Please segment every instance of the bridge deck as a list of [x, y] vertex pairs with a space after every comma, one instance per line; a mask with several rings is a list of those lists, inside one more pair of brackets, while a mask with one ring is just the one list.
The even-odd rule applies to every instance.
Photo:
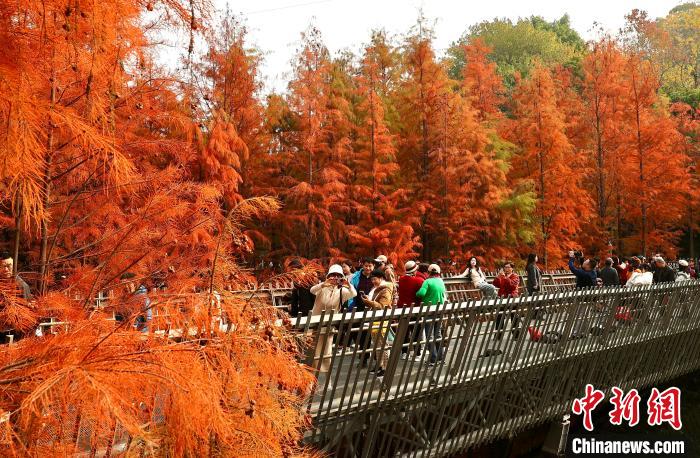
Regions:
[[[545, 295], [507, 302], [469, 302], [428, 309], [410, 309], [315, 317], [299, 325], [308, 332], [314, 330], [311, 347], [327, 345], [317, 330], [334, 328], [335, 339], [329, 372], [318, 372], [318, 387], [308, 407], [316, 426], [306, 435], [309, 441], [326, 445], [328, 451], [339, 452], [339, 443], [350, 444], [375, 454], [406, 447], [432, 454], [435, 447], [424, 448], [433, 440], [399, 441], [391, 447], [383, 443], [396, 432], [384, 428], [382, 441], [373, 440], [373, 431], [391, 416], [424, 439], [436, 433], [422, 423], [420, 409], [429, 410], [433, 430], [446, 420], [434, 420], [440, 414], [430, 410], [441, 404], [447, 410], [451, 404], [469, 399], [478, 406], [477, 400], [491, 395], [490, 406], [483, 412], [471, 413], [473, 420], [450, 420], [468, 431], [464, 437], [492, 438], [509, 428], [495, 428], [496, 423], [505, 422], [512, 427], [516, 420], [518, 425], [540, 421], [560, 411], [580, 383], [571, 375], [579, 369], [603, 371], [588, 378], [600, 376], [626, 381], [611, 364], [602, 365], [596, 358], [602, 354], [630, 358], [635, 354], [631, 349], [657, 345], [659, 339], [671, 339], [700, 329], [700, 316], [693, 304], [699, 302], [697, 283], [630, 290], [622, 288], [600, 289], [583, 292]], [[400, 359], [401, 347], [406, 333], [433, 321], [441, 322], [445, 333], [441, 341], [429, 340], [447, 348], [445, 362], [429, 367], [426, 350], [420, 361]], [[397, 337], [391, 343], [377, 334], [363, 347], [349, 344], [348, 337], [378, 323], [390, 323]], [[363, 355], [382, 349], [390, 352], [386, 375], [379, 379], [361, 364]], [[528, 325], [542, 331], [549, 343], [535, 342], [525, 329]], [[497, 340], [496, 318], [500, 315], [509, 324], [501, 340]], [[511, 314], [522, 318], [519, 335], [511, 335]], [[532, 378], [532, 382], [511, 384], [509, 378], [515, 379], [520, 372]], [[321, 361], [310, 352], [308, 363], [317, 369]], [[533, 370], [548, 371], [547, 380], [531, 374]], [[506, 382], [511, 391], [492, 392], [495, 386], [503, 387]], [[489, 434], [473, 435], [488, 426]], [[550, 378], [563, 377], [555, 385]], [[632, 366], [627, 377], [637, 374]]]

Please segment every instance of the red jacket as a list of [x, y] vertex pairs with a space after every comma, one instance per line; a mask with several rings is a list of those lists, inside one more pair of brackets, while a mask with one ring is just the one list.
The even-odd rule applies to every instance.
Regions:
[[421, 272], [419, 271], [414, 275], [418, 278], [420, 278], [424, 280], [428, 278], [429, 278], [429, 274], [426, 272]]
[[623, 286], [626, 284], [630, 276], [630, 268], [629, 264], [626, 264], [624, 269], [619, 265], [614, 267], [618, 272], [619, 279], [620, 281], [620, 285]]
[[415, 275], [402, 275], [398, 281], [398, 298], [397, 307], [404, 307], [413, 305], [417, 305], [421, 302], [416, 297], [416, 293], [421, 287], [424, 281], [424, 279]]
[[513, 273], [508, 276], [500, 276], [494, 279], [493, 284], [495, 287], [499, 288], [498, 293], [499, 297], [519, 297], [518, 285], [519, 286], [520, 279], [518, 275]]

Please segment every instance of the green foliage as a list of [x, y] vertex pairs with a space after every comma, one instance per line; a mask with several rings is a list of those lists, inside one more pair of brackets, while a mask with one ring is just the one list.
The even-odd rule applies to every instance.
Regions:
[[554, 32], [561, 42], [570, 46], [579, 52], [583, 53], [586, 49], [586, 44], [577, 31], [571, 28], [569, 15], [565, 14], [559, 19], [549, 22], [540, 16], [533, 16], [529, 19], [531, 23], [536, 29]]
[[673, 86], [666, 86], [662, 88], [662, 92], [668, 97], [671, 102], [682, 102], [687, 104], [697, 110], [700, 106], [700, 88], [675, 87]]
[[695, 9], [700, 7], [699, 3], [693, 2], [685, 2], [687, 3], [680, 4], [676, 6], [669, 11], [669, 15], [671, 14], [683, 12]]
[[518, 215], [519, 223], [512, 228], [515, 230], [507, 232], [507, 240], [503, 241], [510, 246], [517, 246], [523, 244], [531, 244], [535, 242], [537, 225], [534, 223], [533, 218], [538, 201], [533, 182], [524, 181], [517, 185], [508, 196], [499, 203], [498, 208], [506, 214], [513, 215]]
[[498, 71], [507, 87], [512, 88], [515, 83], [515, 74], [527, 75], [534, 61], [538, 59], [546, 66], [558, 64], [577, 69], [585, 49], [585, 43], [577, 32], [571, 28], [568, 16], [564, 15], [560, 19], [549, 22], [537, 15], [526, 19], [520, 19], [514, 23], [508, 19], [496, 19], [480, 23], [471, 27], [468, 33], [450, 47], [447, 52], [450, 78], [460, 79], [465, 57], [461, 46], [476, 37], [481, 37], [493, 50], [490, 57], [498, 66]]

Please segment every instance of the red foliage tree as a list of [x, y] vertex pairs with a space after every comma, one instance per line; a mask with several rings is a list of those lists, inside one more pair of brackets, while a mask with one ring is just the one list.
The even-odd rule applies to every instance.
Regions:
[[585, 189], [579, 187], [572, 145], [566, 135], [565, 117], [557, 105], [556, 88], [550, 71], [540, 65], [535, 65], [528, 79], [519, 81], [514, 94], [514, 119], [512, 124], [511, 139], [522, 151], [514, 160], [512, 174], [514, 179], [531, 181], [538, 198], [536, 213], [538, 228], [538, 250], [542, 255], [545, 265], [556, 265], [558, 257], [577, 243], [576, 236], [590, 211], [589, 197]]

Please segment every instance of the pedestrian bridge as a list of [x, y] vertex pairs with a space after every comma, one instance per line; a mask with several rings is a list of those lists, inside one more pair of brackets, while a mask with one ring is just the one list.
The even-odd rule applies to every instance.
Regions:
[[[321, 315], [296, 319], [295, 326], [310, 350], [306, 362], [318, 375], [318, 386], [307, 407], [314, 421], [304, 440], [335, 456], [448, 456], [497, 439], [513, 437], [527, 428], [556, 419], [569, 411], [574, 398], [582, 396], [587, 382], [605, 391], [616, 385], [626, 390], [659, 384], [700, 368], [700, 282], [691, 281], [633, 288], [619, 287], [569, 291], [553, 289], [541, 295], [505, 300], [468, 300], [436, 306]], [[441, 341], [425, 342], [446, 347], [445, 363], [429, 366], [426, 350], [420, 358], [401, 359], [401, 349], [414, 350], [417, 329], [438, 321], [444, 330]], [[388, 350], [390, 355], [385, 375], [380, 379], [370, 372], [373, 358], [365, 368], [361, 361], [376, 350]], [[350, 343], [377, 323], [390, 325], [396, 337], [365, 339], [363, 345]], [[329, 371], [319, 372], [321, 357], [315, 357], [313, 349], [320, 346], [321, 354], [332, 344]], [[543, 335], [537, 342], [527, 330], [512, 332], [519, 319], [522, 324], [518, 329], [534, 328]], [[500, 339], [496, 324], [499, 314], [507, 325]], [[333, 333], [333, 344], [322, 336]]]

